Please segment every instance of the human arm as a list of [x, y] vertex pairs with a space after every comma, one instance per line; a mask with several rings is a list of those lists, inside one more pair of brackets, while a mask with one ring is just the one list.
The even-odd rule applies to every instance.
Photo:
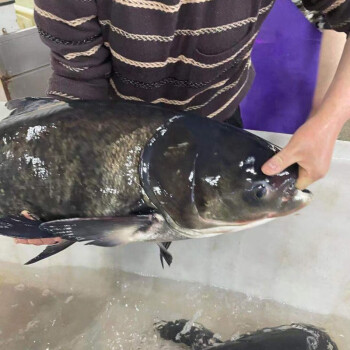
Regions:
[[[324, 91], [329, 83], [321, 84], [317, 86], [322, 90], [316, 91], [314, 103], [314, 107], [310, 117], [296, 132], [286, 147], [263, 166], [263, 172], [268, 175], [272, 175], [280, 172], [293, 163], [299, 163], [299, 178], [297, 183], [297, 187], [303, 189], [326, 174], [329, 168], [335, 142], [344, 124], [350, 117], [350, 39], [348, 39], [342, 54], [341, 60], [333, 80], [328, 89], [326, 95]], [[349, 33], [350, 29], [350, 1], [347, 0], [331, 11], [327, 12], [326, 19], [331, 15], [332, 24], [337, 28]], [[318, 1], [326, 5], [330, 5], [324, 1]], [[335, 18], [335, 12], [340, 10], [341, 10]], [[343, 22], [345, 25], [340, 26]]]
[[108, 49], [104, 45], [100, 26], [97, 16], [97, 6], [95, 0], [88, 1], [80, 0], [35, 0], [35, 19], [42, 41], [51, 49], [51, 61], [53, 74], [50, 80], [47, 94], [52, 97], [71, 99], [108, 99], [108, 78], [111, 71], [111, 63]]

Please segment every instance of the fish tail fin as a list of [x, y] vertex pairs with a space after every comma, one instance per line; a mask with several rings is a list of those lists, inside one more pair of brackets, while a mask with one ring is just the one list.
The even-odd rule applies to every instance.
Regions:
[[43, 251], [38, 255], [32, 259], [25, 263], [25, 265], [30, 265], [39, 261], [47, 258], [60, 252], [64, 250], [75, 243], [74, 241], [63, 240], [63, 241], [57, 244], [47, 246], [44, 251]]

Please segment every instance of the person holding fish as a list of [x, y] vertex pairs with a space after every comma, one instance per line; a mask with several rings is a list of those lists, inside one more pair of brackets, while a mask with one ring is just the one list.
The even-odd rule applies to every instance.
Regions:
[[[240, 117], [235, 111], [252, 84], [254, 73], [250, 58], [253, 43], [264, 20], [274, 4], [274, 0], [166, 0], [159, 1], [147, 0], [101, 0], [97, 1], [35, 0], [35, 18], [42, 41], [51, 49], [53, 74], [50, 80], [48, 96], [66, 100], [99, 100], [118, 99], [130, 101], [141, 101], [164, 105], [221, 121], [228, 121], [237, 126], [243, 126]], [[277, 175], [296, 162], [299, 166], [299, 175], [296, 186], [302, 190], [325, 175], [328, 171], [335, 142], [343, 125], [350, 117], [350, 39], [348, 39], [335, 77], [318, 109], [295, 133], [286, 147], [262, 165], [262, 171], [269, 176]], [[350, 0], [303, 0], [304, 7], [324, 17], [329, 27], [337, 31], [350, 34]], [[18, 243], [51, 244], [60, 239], [29, 240], [18, 239]], [[28, 213], [23, 214], [30, 219]]]

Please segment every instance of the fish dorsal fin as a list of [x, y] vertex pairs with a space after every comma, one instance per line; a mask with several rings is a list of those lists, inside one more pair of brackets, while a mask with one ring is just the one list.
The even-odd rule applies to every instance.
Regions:
[[18, 115], [36, 110], [41, 107], [45, 105], [51, 104], [59, 102], [60, 101], [52, 98], [45, 98], [39, 97], [41, 98], [31, 97], [27, 97], [25, 98], [17, 99], [9, 101], [5, 104], [6, 108], [11, 112], [9, 115], [10, 116]]

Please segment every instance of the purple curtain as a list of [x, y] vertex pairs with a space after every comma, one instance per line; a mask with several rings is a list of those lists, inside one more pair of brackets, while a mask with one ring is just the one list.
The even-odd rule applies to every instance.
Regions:
[[321, 39], [321, 34], [317, 28], [306, 19], [301, 11], [289, 0], [277, 0], [271, 12], [264, 23], [254, 46], [252, 54], [252, 59], [256, 72], [256, 77], [251, 90], [241, 104], [241, 111], [245, 128], [259, 130], [287, 133], [293, 133], [306, 119], [310, 111], [316, 82]]

